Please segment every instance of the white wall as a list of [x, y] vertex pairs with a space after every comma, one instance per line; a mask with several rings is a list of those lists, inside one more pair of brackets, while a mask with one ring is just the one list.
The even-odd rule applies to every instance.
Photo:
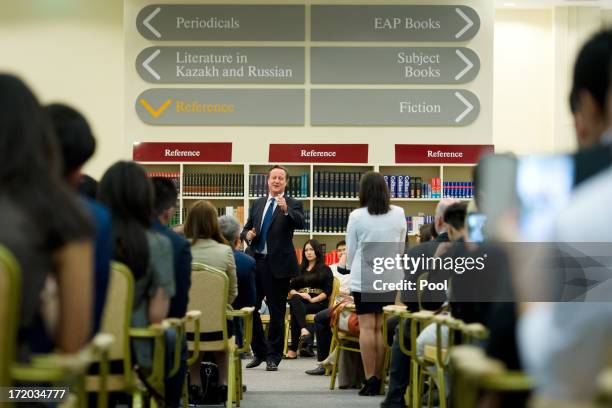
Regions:
[[497, 10], [495, 20], [494, 61], [494, 92], [493, 141], [498, 152], [511, 151], [517, 153], [550, 152], [552, 143], [552, 113], [553, 63], [552, 10]]
[[98, 141], [97, 153], [84, 170], [98, 178], [110, 164], [122, 156], [123, 135], [123, 0], [45, 0], [30, 1], [16, 0], [3, 0], [0, 4], [0, 72], [11, 72], [23, 77], [34, 90], [43, 103], [60, 101], [73, 105], [83, 112], [91, 123]]

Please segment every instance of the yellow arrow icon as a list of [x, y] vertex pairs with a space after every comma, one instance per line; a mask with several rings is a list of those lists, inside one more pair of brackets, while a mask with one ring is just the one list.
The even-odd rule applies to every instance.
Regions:
[[165, 111], [172, 103], [172, 99], [168, 99], [163, 105], [156, 110], [151, 107], [151, 106], [145, 99], [141, 98], [139, 101], [142, 106], [155, 118], [159, 117], [159, 115]]

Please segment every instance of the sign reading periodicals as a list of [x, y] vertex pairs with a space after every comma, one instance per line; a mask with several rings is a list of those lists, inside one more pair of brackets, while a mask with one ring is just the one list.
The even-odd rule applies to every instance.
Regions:
[[136, 22], [137, 29], [144, 38], [155, 41], [305, 41], [305, 5], [233, 5], [213, 4], [209, 5], [197, 4], [189, 5], [155, 4], [144, 7], [139, 13]]

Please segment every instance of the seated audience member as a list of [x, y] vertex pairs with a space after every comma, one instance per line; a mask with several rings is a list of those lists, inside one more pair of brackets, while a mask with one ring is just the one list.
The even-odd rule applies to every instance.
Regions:
[[306, 326], [306, 315], [319, 312], [327, 307], [333, 288], [333, 276], [330, 268], [324, 264], [324, 256], [320, 244], [315, 240], [308, 240], [303, 247], [303, 256], [299, 276], [292, 279], [290, 283], [289, 301], [291, 314], [291, 344], [285, 358], [296, 359], [300, 343], [305, 345], [305, 350], [300, 351], [302, 356], [314, 356], [312, 349], [313, 338]]
[[[315, 369], [306, 370], [306, 374], [313, 375], [325, 375], [325, 368], [323, 362], [329, 358], [332, 335], [332, 330], [330, 324], [330, 309], [326, 308], [316, 314], [314, 319], [315, 323], [315, 333], [317, 345], [317, 359], [318, 365]], [[340, 283], [339, 294], [344, 297], [350, 295], [350, 271], [346, 269], [346, 243], [343, 239], [336, 244], [336, 249], [339, 259], [338, 264], [334, 264], [329, 266], [334, 277], [339, 279]]]
[[[91, 157], [95, 151], [96, 143], [89, 125], [84, 117], [78, 112], [72, 108], [61, 104], [51, 104], [46, 107], [46, 111], [51, 120], [52, 125], [62, 153], [64, 173], [64, 178], [71, 189], [76, 191], [83, 176], [81, 172], [82, 167]], [[112, 235], [109, 210], [91, 198], [82, 195], [85, 209], [89, 214], [95, 227], [95, 244], [94, 295], [93, 333], [98, 332], [106, 298], [112, 252]]]
[[[233, 309], [239, 309], [246, 307], [255, 306], [256, 300], [255, 277], [255, 259], [239, 250], [241, 246], [240, 233], [242, 229], [237, 218], [229, 215], [219, 216], [219, 225], [221, 232], [225, 239], [229, 242], [233, 252], [236, 269], [238, 292], [237, 296], [232, 305]], [[236, 341], [239, 346], [242, 346], [242, 332], [241, 319], [234, 319], [234, 326], [236, 333]]]
[[[143, 167], [133, 162], [119, 161], [111, 166], [102, 177], [99, 187], [99, 200], [111, 210], [114, 244], [114, 258], [128, 266], [133, 274], [135, 282], [134, 291], [134, 300], [131, 323], [132, 327], [144, 327], [160, 322], [167, 317], [171, 299], [175, 293], [175, 288], [171, 242], [164, 236], [154, 231], [151, 226], [153, 199], [152, 185]], [[135, 355], [135, 362], [145, 370], [151, 369], [152, 363], [152, 343], [146, 339], [139, 339], [132, 342]]]
[[[45, 322], [52, 332], [45, 333], [53, 347], [62, 352], [72, 353], [77, 351], [85, 345], [90, 337], [93, 324], [93, 229], [74, 196], [61, 179], [61, 157], [43, 110], [35, 96], [21, 80], [11, 75], [0, 74], [0, 192], [0, 243], [13, 253], [20, 267], [22, 283], [21, 301], [18, 313], [18, 324], [17, 359], [23, 361], [30, 357], [34, 334], [31, 330], [36, 317], [42, 318], [43, 312], [50, 311], [51, 305], [59, 307], [56, 313], [45, 315]], [[45, 292], [51, 296], [51, 304], [44, 303]], [[55, 293], [46, 292], [46, 288], [57, 287]]]
[[[167, 227], [175, 212], [178, 193], [175, 185], [169, 178], [155, 177], [151, 179], [154, 190], [154, 200], [152, 228], [169, 239], [172, 245], [173, 253], [173, 264], [175, 287], [175, 293], [170, 302], [168, 317], [181, 318], [186, 315], [189, 298], [189, 291], [191, 284], [191, 269], [192, 257], [189, 242]], [[172, 377], [167, 379], [165, 388], [167, 404], [174, 407], [179, 405], [181, 395], [181, 391], [187, 368], [186, 362], [187, 358], [187, 343], [185, 338], [181, 348], [180, 370]], [[167, 366], [173, 364], [175, 337], [175, 330], [166, 330], [167, 354]]]
[[[229, 279], [228, 292], [228, 310], [232, 310], [232, 304], [237, 297], [238, 291], [236, 269], [233, 251], [219, 229], [217, 210], [210, 202], [202, 200], [197, 202], [189, 209], [184, 228], [185, 237], [190, 241], [193, 262], [202, 263], [220, 270], [226, 273]], [[227, 386], [228, 357], [226, 352], [215, 352], [215, 359], [219, 367], [219, 381], [222, 387], [220, 394], [226, 396], [223, 388]], [[201, 387], [199, 367], [202, 355], [197, 363], [190, 367], [191, 392], [197, 396], [199, 391], [197, 386]], [[227, 326], [228, 337], [233, 336], [233, 321], [228, 319]]]
[[[520, 317], [517, 328], [520, 356], [526, 370], [532, 377], [535, 385], [534, 394], [552, 406], [562, 405], [581, 406], [591, 406], [597, 394], [598, 376], [606, 368], [610, 367], [612, 328], [612, 306], [608, 300], [612, 298], [612, 289], [609, 281], [605, 280], [585, 286], [583, 292], [574, 295], [579, 301], [542, 304], [532, 304]], [[575, 157], [577, 181], [581, 184], [576, 190], [568, 206], [558, 215], [555, 236], [557, 241], [575, 247], [580, 256], [574, 259], [564, 256], [564, 264], [575, 263], [585, 265], [584, 259], [598, 259], [591, 255], [609, 254], [612, 235], [608, 222], [611, 212], [609, 207], [603, 206], [612, 196], [612, 170], [610, 166], [612, 135], [612, 30], [608, 29], [593, 36], [580, 51], [575, 65], [573, 91], [577, 98], [577, 109], [581, 116], [581, 129], [577, 126], [578, 146], [592, 149], [579, 152]], [[580, 217], [583, 222], [564, 225], [572, 217]], [[599, 151], [601, 160], [593, 160], [593, 153]], [[609, 261], [600, 261], [602, 267], [609, 267]]]
[[81, 174], [81, 177], [77, 186], [78, 193], [93, 200], [97, 200], [98, 181], [92, 177], [86, 174]]
[[[398, 319], [394, 319], [394, 324], [388, 324], [388, 330], [395, 334], [392, 345], [391, 354], [389, 387], [385, 399], [381, 404], [381, 408], [401, 408], [405, 407], [404, 395], [409, 382], [410, 368], [410, 358], [402, 352], [400, 348], [398, 335], [399, 329], [397, 325]], [[442, 199], [436, 207], [433, 226], [432, 230], [436, 232], [437, 238], [431, 242], [423, 242], [411, 249], [408, 254], [412, 258], [422, 257], [430, 257], [434, 255], [438, 246], [442, 243], [449, 241], [448, 234], [448, 226], [444, 221], [444, 214], [447, 208], [457, 201], [450, 199]], [[405, 290], [402, 294], [402, 302], [406, 304], [409, 310], [414, 311], [418, 311], [418, 304], [415, 298], [410, 297]], [[437, 310], [442, 304], [442, 302], [424, 302], [423, 307], [428, 310]], [[410, 344], [410, 328], [407, 322], [404, 328], [405, 338], [405, 344]], [[414, 275], [406, 274], [406, 279], [411, 279], [427, 271], [423, 270], [418, 270]]]
[[[433, 227], [433, 223], [429, 223], [421, 226], [419, 230], [419, 234], [417, 237], [417, 243], [420, 243], [432, 241], [436, 238], [434, 236], [435, 228]], [[437, 233], [436, 236], [437, 238]]]

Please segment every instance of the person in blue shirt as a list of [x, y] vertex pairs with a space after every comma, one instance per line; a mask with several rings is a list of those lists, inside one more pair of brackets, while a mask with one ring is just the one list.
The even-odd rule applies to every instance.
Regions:
[[[191, 270], [192, 256], [189, 242], [172, 230], [168, 226], [175, 212], [178, 193], [176, 186], [170, 179], [161, 177], [153, 177], [152, 181], [155, 195], [153, 212], [154, 216], [152, 224], [152, 229], [170, 239], [173, 250], [173, 261], [176, 292], [170, 302], [168, 317], [181, 318], [185, 316], [189, 299], [189, 292], [191, 285]], [[170, 407], [179, 406], [182, 388], [187, 368], [187, 344], [185, 338], [181, 347], [180, 369], [173, 377], [168, 377], [165, 382], [166, 402]], [[166, 346], [168, 351], [166, 361], [167, 367], [171, 367], [176, 333], [169, 329], [166, 333]]]
[[[96, 142], [91, 129], [85, 117], [73, 108], [63, 104], [55, 103], [45, 107], [58, 143], [63, 158], [64, 180], [75, 193], [82, 178], [82, 166], [95, 154]], [[110, 263], [112, 255], [112, 230], [110, 213], [106, 207], [98, 202], [88, 197], [79, 196], [82, 206], [92, 219], [95, 228], [94, 267], [94, 286], [93, 290], [94, 300], [92, 335], [99, 331], [106, 297], [110, 271]]]

